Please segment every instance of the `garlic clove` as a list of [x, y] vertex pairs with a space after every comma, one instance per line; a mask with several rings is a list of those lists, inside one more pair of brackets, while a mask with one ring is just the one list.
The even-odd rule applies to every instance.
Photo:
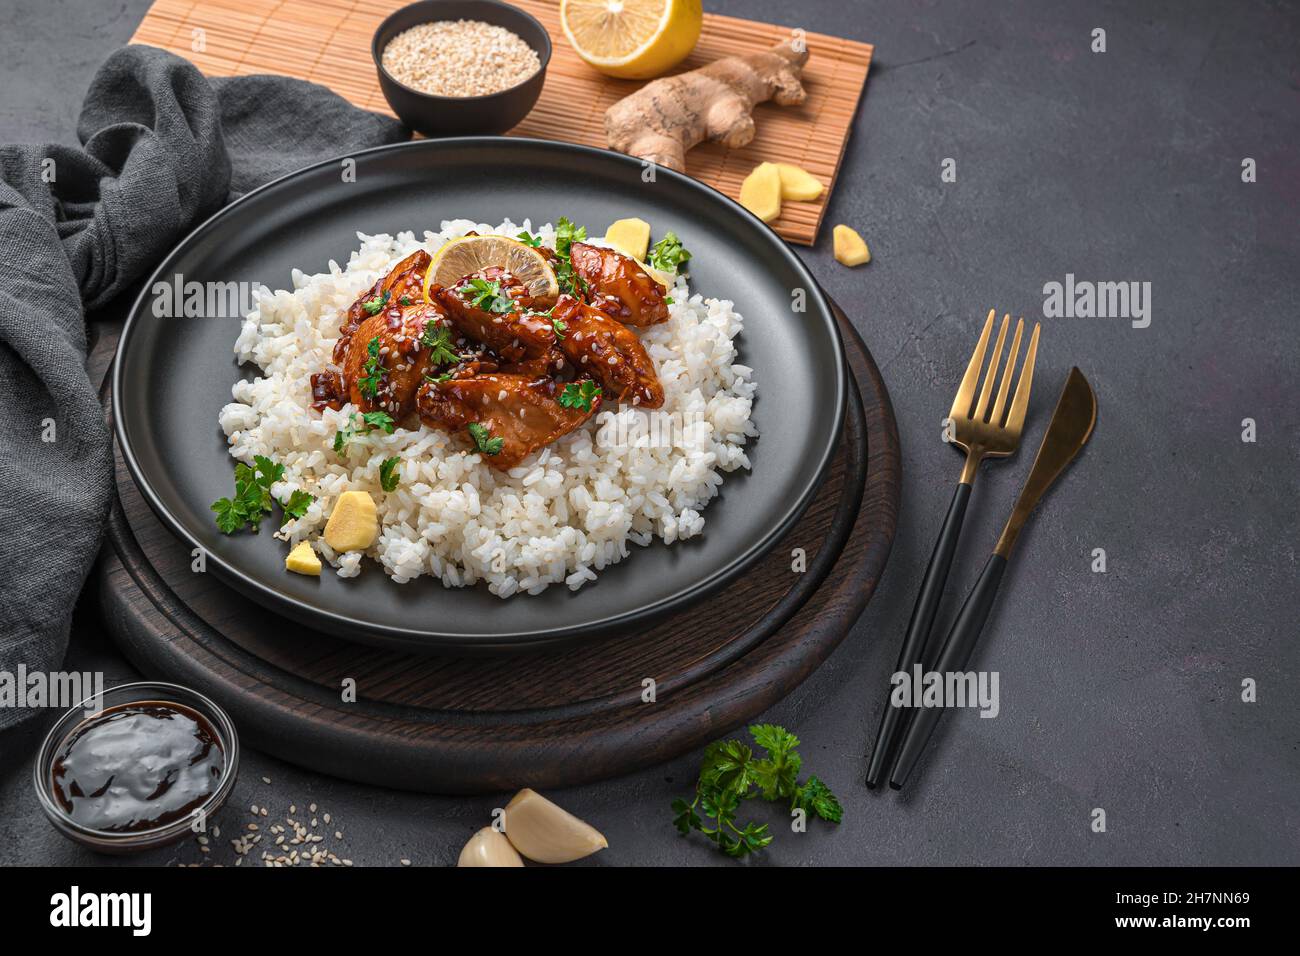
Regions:
[[600, 832], [531, 789], [524, 788], [512, 799], [505, 809], [505, 834], [510, 843], [527, 858], [537, 862], [553, 864], [570, 862], [587, 856], [608, 846], [606, 839]]
[[490, 826], [480, 830], [471, 837], [462, 850], [457, 863], [457, 867], [523, 867], [524, 863], [515, 848], [499, 831]]

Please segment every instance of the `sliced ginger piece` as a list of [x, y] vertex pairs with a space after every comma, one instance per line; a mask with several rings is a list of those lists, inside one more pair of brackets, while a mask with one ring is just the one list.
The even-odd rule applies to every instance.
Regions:
[[837, 261], [846, 266], [855, 266], [869, 262], [871, 258], [869, 250], [866, 243], [856, 231], [847, 225], [839, 224], [834, 227], [833, 234], [833, 242], [834, 254]]
[[801, 167], [785, 163], [776, 163], [781, 183], [781, 196], [782, 200], [811, 201], [820, 197], [825, 187], [821, 182]]
[[336, 552], [344, 552], [368, 549], [378, 537], [379, 528], [375, 502], [366, 491], [348, 491], [340, 495], [329, 518], [324, 533], [325, 542]]
[[740, 194], [740, 203], [765, 222], [771, 222], [779, 217], [781, 210], [781, 181], [779, 171], [775, 163], [765, 162], [755, 168], [743, 182]]
[[644, 261], [649, 248], [650, 224], [639, 218], [628, 218], [619, 220], [610, 225], [604, 237], [607, 244], [628, 256], [639, 261]]
[[322, 568], [322, 563], [308, 540], [301, 540], [288, 554], [285, 564], [288, 571], [311, 576], [320, 576]]

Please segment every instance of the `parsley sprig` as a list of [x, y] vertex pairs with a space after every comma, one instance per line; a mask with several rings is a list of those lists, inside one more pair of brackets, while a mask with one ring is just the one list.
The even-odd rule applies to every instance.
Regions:
[[391, 435], [395, 429], [395, 422], [386, 412], [380, 411], [363, 412], [359, 417], [356, 413], [349, 416], [344, 425], [336, 431], [333, 446], [334, 451], [342, 457], [347, 457], [347, 445], [359, 434], [367, 434], [377, 428]]
[[373, 316], [383, 309], [389, 299], [391, 294], [389, 290], [385, 290], [381, 295], [362, 303], [362, 307], [369, 315]]
[[579, 409], [583, 411], [590, 411], [594, 402], [598, 402], [602, 393], [602, 388], [589, 379], [581, 382], [573, 382], [567, 383], [559, 398], [559, 402], [563, 407]]
[[797, 751], [799, 738], [782, 727], [770, 724], [756, 724], [748, 729], [755, 743], [767, 753], [760, 758], [751, 747], [737, 739], [717, 741], [706, 747], [692, 802], [680, 799], [673, 800], [674, 825], [683, 837], [697, 830], [728, 856], [738, 858], [761, 851], [774, 840], [768, 824], [738, 823], [737, 816], [741, 803], [746, 800], [789, 801], [790, 810], [802, 809], [806, 814], [837, 824], [842, 820], [843, 810], [833, 793], [818, 777], [810, 776], [802, 785], [797, 780], [803, 762]]
[[577, 226], [565, 217], [560, 217], [556, 226], [555, 252], [563, 258], [569, 258], [572, 241], [584, 241], [587, 237], [586, 226]]
[[[571, 246], [574, 241], [581, 241], [587, 239], [587, 230], [585, 226], [578, 226], [565, 217], [560, 217], [556, 226], [554, 248], [556, 259], [554, 267], [560, 291], [577, 296], [582, 295], [585, 289], [585, 282], [573, 269], [570, 258]], [[522, 230], [517, 236], [518, 240], [534, 248], [542, 246], [541, 237]]]
[[367, 359], [363, 367], [365, 375], [358, 380], [358, 387], [362, 394], [373, 399], [377, 395], [385, 370], [380, 358], [380, 337], [374, 336], [367, 345]]
[[478, 451], [493, 457], [500, 453], [503, 447], [504, 441], [502, 437], [492, 437], [490, 429], [482, 424], [474, 421], [467, 426], [467, 430], [474, 441]]
[[[222, 497], [211, 505], [219, 529], [225, 534], [231, 534], [249, 525], [256, 534], [265, 515], [271, 512], [277, 500], [270, 494], [272, 485], [283, 479], [285, 468], [265, 456], [257, 455], [252, 467], [241, 462], [236, 465], [235, 474], [236, 490], [233, 498]], [[282, 525], [292, 518], [302, 518], [315, 497], [301, 490], [295, 490], [287, 499], [278, 501], [285, 515]]]
[[380, 466], [380, 480], [382, 489], [386, 492], [391, 492], [396, 489], [400, 480], [400, 474], [396, 467], [400, 462], [400, 457], [391, 457], [383, 461]]
[[510, 297], [502, 293], [500, 282], [477, 277], [470, 280], [459, 288], [459, 294], [470, 306], [494, 313], [506, 313], [512, 311], [514, 303]]
[[691, 254], [683, 245], [674, 232], [669, 231], [652, 248], [647, 262], [657, 270], [670, 274], [675, 274], [683, 263], [691, 259]]
[[421, 338], [421, 343], [430, 349], [430, 359], [436, 365], [440, 365], [459, 361], [463, 358], [452, 348], [453, 342], [451, 328], [441, 324], [436, 320], [428, 320]]

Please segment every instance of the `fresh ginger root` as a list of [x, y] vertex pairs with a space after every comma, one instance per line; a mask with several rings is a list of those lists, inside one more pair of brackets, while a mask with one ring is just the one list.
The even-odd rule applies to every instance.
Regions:
[[654, 81], [610, 107], [605, 114], [607, 144], [614, 149], [678, 171], [685, 171], [685, 151], [705, 140], [719, 142], [730, 148], [743, 147], [752, 141], [756, 128], [751, 114], [754, 106], [770, 99], [781, 105], [802, 104], [807, 96], [801, 81], [802, 68], [809, 56], [806, 47], [798, 52], [788, 40], [765, 52], [724, 58], [696, 70]]

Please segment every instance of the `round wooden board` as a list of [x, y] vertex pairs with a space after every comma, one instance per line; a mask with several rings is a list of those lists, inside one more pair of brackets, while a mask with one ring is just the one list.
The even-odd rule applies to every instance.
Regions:
[[[227, 707], [246, 743], [308, 768], [371, 784], [449, 794], [582, 784], [664, 761], [714, 739], [766, 709], [804, 680], [844, 638], [870, 598], [887, 560], [896, 528], [901, 462], [895, 418], [879, 371], [856, 331], [836, 308], [856, 389], [851, 395], [840, 450], [813, 504], [784, 540], [747, 574], [722, 591], [648, 630], [554, 651], [510, 656], [450, 658], [406, 654], [355, 644], [302, 627], [242, 597], [213, 574], [194, 572], [191, 552], [156, 520], [118, 459], [118, 497], [111, 515], [98, 588], [110, 634], [142, 673], [195, 687]], [[606, 573], [636, 573], [636, 555]], [[792, 571], [795, 548], [806, 553], [806, 571]], [[654, 702], [642, 702], [647, 679], [654, 681]], [[343, 701], [347, 682], [355, 681], [356, 701]]]

